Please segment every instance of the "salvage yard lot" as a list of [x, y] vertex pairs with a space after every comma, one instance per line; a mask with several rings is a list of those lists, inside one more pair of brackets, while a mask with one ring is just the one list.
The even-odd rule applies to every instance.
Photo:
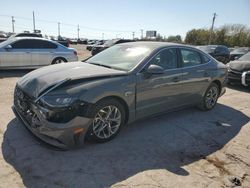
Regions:
[[[117, 187], [223, 187], [240, 184], [244, 187], [250, 187], [250, 94], [248, 89], [236, 86], [227, 89], [226, 94], [219, 99], [218, 104], [212, 111], [202, 112], [195, 108], [191, 108], [139, 121], [124, 127], [118, 137], [107, 143], [100, 144], [88, 143], [81, 149], [68, 151], [60, 151], [45, 144], [32, 136], [18, 119], [16, 119], [11, 109], [15, 84], [18, 78], [30, 71], [24, 70], [16, 71], [0, 71], [0, 142], [1, 146], [0, 159], [0, 187], [27, 187], [31, 188], [50, 187], [84, 187], [88, 188]], [[83, 51], [84, 45], [76, 46], [81, 60], [89, 56], [89, 51]]]

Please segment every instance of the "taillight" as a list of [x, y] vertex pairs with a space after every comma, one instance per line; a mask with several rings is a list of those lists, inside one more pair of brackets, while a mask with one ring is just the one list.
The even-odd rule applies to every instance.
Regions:
[[74, 54], [77, 55], [77, 51], [74, 51]]

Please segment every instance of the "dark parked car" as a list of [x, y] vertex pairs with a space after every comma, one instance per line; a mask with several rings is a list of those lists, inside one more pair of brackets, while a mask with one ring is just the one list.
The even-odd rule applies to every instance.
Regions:
[[28, 129], [41, 139], [55, 146], [66, 149], [75, 146], [79, 146], [83, 144], [85, 138], [92, 139], [98, 142], [108, 141], [115, 137], [124, 125], [139, 119], [173, 110], [190, 106], [197, 106], [203, 110], [211, 110], [216, 104], [217, 100], [225, 91], [225, 86], [227, 71], [227, 67], [221, 63], [215, 60], [205, 53], [195, 48], [188, 46], [168, 43], [154, 42], [135, 42], [131, 43], [118, 44], [88, 59], [84, 62], [80, 62], [54, 65], [38, 69], [25, 75], [17, 82], [14, 95], [14, 105], [13, 110], [21, 119]]
[[78, 39], [68, 39], [68, 41], [70, 44], [74, 44], [74, 45], [78, 44]]
[[217, 60], [225, 64], [229, 62], [230, 60], [230, 53], [229, 49], [225, 46], [221, 45], [209, 45], [205, 46], [197, 46], [197, 48], [209, 54]]
[[86, 48], [87, 50], [91, 51], [93, 46], [97, 41], [98, 40], [88, 40]]
[[229, 63], [228, 64], [228, 83], [235, 84], [241, 84], [245, 86], [250, 86], [250, 52], [248, 52], [248, 53], [239, 58], [238, 60], [232, 61]]
[[104, 43], [105, 44], [98, 45], [94, 45], [92, 48], [91, 54], [94, 55], [95, 55], [100, 52], [116, 44], [126, 43], [127, 42], [134, 42], [134, 40], [126, 39], [115, 39], [113, 40], [109, 40]]
[[81, 38], [77, 40], [77, 43], [80, 44], [87, 44], [87, 39], [83, 39]]
[[230, 52], [230, 60], [232, 61], [238, 59], [242, 56], [250, 51], [250, 48], [248, 47], [241, 47], [237, 48]]

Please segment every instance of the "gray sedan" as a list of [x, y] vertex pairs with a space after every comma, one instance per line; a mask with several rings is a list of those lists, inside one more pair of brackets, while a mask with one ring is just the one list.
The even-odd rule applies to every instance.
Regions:
[[52, 64], [55, 64], [63, 62], [68, 62], [77, 61], [78, 59], [76, 50], [66, 47], [56, 42], [49, 40], [41, 38], [35, 37], [15, 37], [0, 43], [0, 69], [9, 69], [26, 68], [30, 68], [32, 69]]
[[15, 89], [13, 110], [31, 132], [44, 141], [58, 147], [67, 149], [76, 146], [81, 146], [86, 138], [94, 140], [98, 142], [104, 142], [110, 140], [116, 136], [124, 125], [135, 120], [190, 106], [196, 106], [203, 110], [211, 110], [216, 104], [218, 97], [224, 93], [227, 73], [227, 68], [222, 63], [218, 62], [209, 55], [195, 48], [188, 46], [168, 43], [148, 42], [135, 42], [116, 45], [92, 57], [81, 63], [59, 64], [41, 68], [29, 73], [20, 79], [17, 84]]

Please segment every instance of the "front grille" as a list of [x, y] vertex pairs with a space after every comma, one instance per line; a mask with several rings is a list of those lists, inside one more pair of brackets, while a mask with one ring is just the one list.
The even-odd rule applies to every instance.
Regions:
[[241, 79], [242, 73], [242, 72], [231, 69], [229, 69], [228, 74], [228, 78], [235, 79]]
[[36, 113], [33, 111], [32, 106], [32, 102], [28, 95], [23, 92], [18, 86], [15, 87], [14, 96], [14, 105], [16, 109], [19, 113], [28, 123], [31, 127], [36, 128], [41, 126], [40, 122], [39, 118], [38, 118]]

